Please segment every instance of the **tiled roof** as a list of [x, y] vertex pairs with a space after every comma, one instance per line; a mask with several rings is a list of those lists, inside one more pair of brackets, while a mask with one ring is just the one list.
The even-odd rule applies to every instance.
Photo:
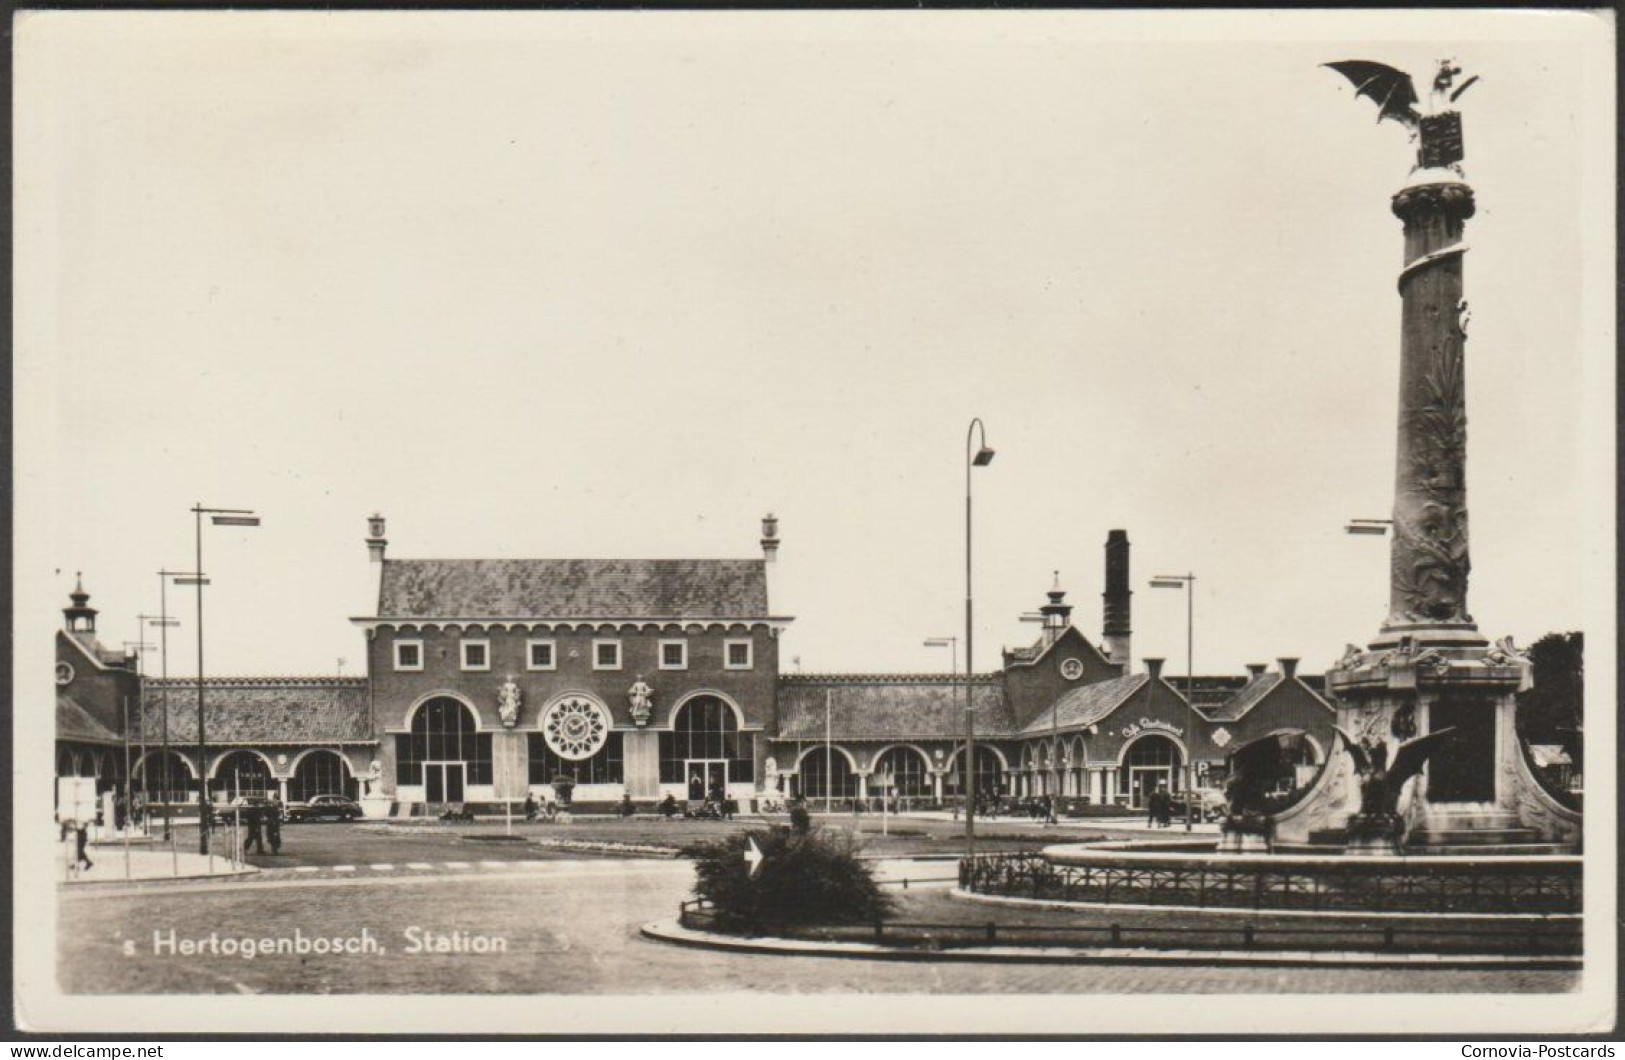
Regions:
[[[900, 674], [896, 675], [799, 675], [779, 679], [779, 740], [822, 740], [826, 732], [826, 696], [830, 705], [830, 735], [838, 739], [896, 739], [963, 738], [965, 723], [965, 694], [963, 680], [941, 675]], [[1015, 724], [999, 679], [979, 675], [972, 684], [973, 724], [978, 736], [1011, 735]]]
[[[372, 742], [367, 685], [365, 678], [307, 677], [211, 678], [205, 682], [206, 738], [209, 744], [301, 744], [331, 742]], [[197, 740], [196, 681], [175, 679], [166, 682], [148, 679], [144, 693], [144, 731], [149, 741], [162, 731], [164, 702], [168, 698], [168, 739], [181, 743]]]
[[114, 744], [122, 743], [120, 737], [98, 721], [67, 694], [58, 691], [56, 699], [56, 739], [69, 741]]
[[1202, 705], [1201, 712], [1210, 722], [1233, 722], [1241, 719], [1285, 679], [1281, 673], [1265, 673], [1252, 678], [1241, 688], [1220, 704], [1211, 706]]
[[1023, 730], [1024, 735], [1048, 733], [1056, 729], [1082, 728], [1102, 720], [1144, 687], [1150, 677], [1144, 672], [1073, 688], [1061, 697], [1049, 708], [1041, 712]]
[[473, 559], [469, 560], [384, 560], [378, 618], [756, 618], [769, 616], [764, 560]]

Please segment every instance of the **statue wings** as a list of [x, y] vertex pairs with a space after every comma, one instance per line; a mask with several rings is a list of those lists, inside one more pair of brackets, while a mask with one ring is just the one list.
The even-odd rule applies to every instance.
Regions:
[[1401, 743], [1388, 772], [1390, 789], [1397, 794], [1408, 779], [1419, 773], [1427, 761], [1455, 731], [1455, 727], [1446, 727]]
[[1359, 740], [1342, 728], [1333, 726], [1354, 761], [1356, 772], [1363, 775], [1369, 772], [1371, 768], [1371, 761], [1369, 756]]
[[1379, 108], [1378, 122], [1384, 119], [1394, 120], [1414, 130], [1419, 125], [1420, 115], [1416, 108], [1418, 98], [1412, 78], [1404, 72], [1381, 63], [1359, 60], [1348, 60], [1323, 64], [1345, 76], [1355, 87], [1357, 97], [1364, 96], [1371, 98]]

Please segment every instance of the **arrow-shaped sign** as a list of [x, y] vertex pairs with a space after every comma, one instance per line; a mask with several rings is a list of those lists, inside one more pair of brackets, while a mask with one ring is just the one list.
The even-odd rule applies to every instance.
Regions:
[[747, 837], [748, 848], [743, 854], [743, 858], [750, 866], [748, 875], [753, 877], [765, 857], [755, 842], [753, 837]]

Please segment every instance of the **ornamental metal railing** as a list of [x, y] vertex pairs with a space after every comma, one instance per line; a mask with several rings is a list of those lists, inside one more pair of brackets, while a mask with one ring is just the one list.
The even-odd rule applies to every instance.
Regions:
[[1058, 865], [1033, 852], [985, 854], [959, 861], [960, 888], [980, 894], [1108, 905], [1186, 906], [1195, 908], [1369, 912], [1573, 914], [1581, 911], [1583, 895], [1579, 863], [1567, 859], [1513, 863], [1448, 858], [1415, 858], [1402, 865], [1380, 865], [1358, 858], [1328, 859], [1326, 864], [1309, 865], [1262, 856], [1255, 860], [1234, 859], [1150, 864], [1130, 858]]
[[1408, 954], [1567, 957], [1582, 953], [1581, 926], [1577, 920], [1503, 926], [1478, 923], [1467, 925], [1425, 919], [1377, 924], [1365, 920], [1344, 924], [1226, 919], [1222, 922], [1169, 924], [1165, 915], [1155, 924], [1122, 919], [1090, 924], [1045, 925], [1005, 921], [922, 922], [889, 920], [833, 925], [789, 923], [731, 924], [707, 903], [697, 900], [679, 903], [679, 925], [690, 930], [738, 936], [868, 944], [915, 951], [948, 951], [973, 947], [1058, 948], [1131, 950], [1336, 952], [1346, 956]]

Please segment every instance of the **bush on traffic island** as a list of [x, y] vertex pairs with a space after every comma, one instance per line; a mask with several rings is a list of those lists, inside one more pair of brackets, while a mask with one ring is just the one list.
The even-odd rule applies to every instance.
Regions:
[[[848, 834], [818, 830], [803, 835], [786, 828], [747, 831], [702, 846], [697, 850], [695, 895], [710, 904], [719, 929], [758, 932], [780, 925], [871, 923], [888, 915], [895, 902], [877, 883], [868, 864], [857, 858], [857, 842]], [[753, 839], [763, 856], [754, 874], [745, 856]]]

